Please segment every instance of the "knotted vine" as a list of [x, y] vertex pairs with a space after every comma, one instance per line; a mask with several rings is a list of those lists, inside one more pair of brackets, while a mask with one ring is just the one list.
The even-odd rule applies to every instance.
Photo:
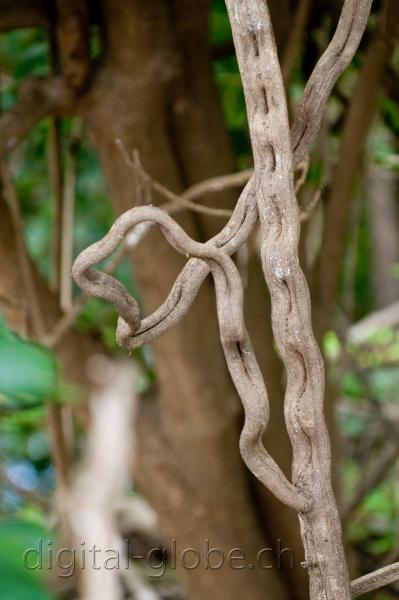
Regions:
[[[311, 306], [307, 284], [298, 259], [300, 216], [294, 188], [294, 170], [307, 154], [319, 130], [324, 106], [336, 80], [349, 63], [359, 43], [367, 22], [372, 0], [346, 0], [334, 37], [313, 72], [306, 87], [290, 132], [285, 92], [266, 0], [226, 0], [244, 89], [254, 160], [254, 173], [244, 189], [226, 226], [213, 238], [204, 243], [195, 242], [165, 211], [150, 206], [133, 208], [119, 217], [105, 237], [82, 252], [74, 263], [73, 272], [75, 280], [88, 295], [105, 299], [114, 305], [119, 314], [116, 336], [118, 343], [129, 351], [155, 339], [180, 320], [190, 307], [207, 275], [211, 273], [214, 279], [221, 341], [228, 368], [245, 410], [245, 422], [240, 439], [240, 452], [249, 469], [278, 499], [298, 512], [310, 581], [311, 600], [348, 600], [352, 593], [342, 541], [341, 526], [331, 484], [331, 465], [330, 444], [323, 414], [324, 384], [324, 364], [311, 327]], [[284, 403], [286, 424], [293, 448], [292, 481], [288, 479], [264, 447], [262, 440], [269, 418], [269, 403], [265, 384], [244, 322], [243, 309], [244, 292], [239, 273], [231, 257], [244, 245], [259, 221], [261, 230], [261, 256], [264, 276], [271, 295], [273, 334], [286, 369], [287, 383]], [[137, 302], [112, 275], [94, 269], [94, 265], [109, 257], [132, 228], [144, 222], [157, 223], [169, 245], [188, 259], [165, 302], [151, 315], [142, 319]]]

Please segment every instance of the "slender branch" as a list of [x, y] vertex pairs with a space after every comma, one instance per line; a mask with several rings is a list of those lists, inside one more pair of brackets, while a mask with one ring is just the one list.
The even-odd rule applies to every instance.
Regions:
[[66, 438], [63, 417], [63, 411], [61, 406], [57, 404], [47, 403], [47, 421], [51, 443], [52, 455], [58, 486], [58, 491], [61, 498], [67, 489], [69, 480], [71, 452]]
[[61, 156], [60, 119], [57, 117], [50, 117], [49, 140], [49, 150], [48, 159], [49, 177], [52, 191], [53, 209], [53, 214], [52, 255], [51, 289], [58, 292], [59, 286], [59, 270], [61, 250], [62, 225], [61, 221], [62, 205], [62, 177]]
[[210, 193], [219, 192], [232, 188], [244, 186], [250, 179], [253, 173], [253, 169], [248, 169], [236, 173], [222, 176], [214, 177], [193, 185], [183, 192], [182, 198], [187, 201], [192, 202]]
[[5, 160], [0, 160], [0, 175], [4, 188], [4, 195], [10, 210], [18, 256], [19, 267], [21, 271], [23, 285], [30, 300], [29, 310], [32, 322], [31, 324], [34, 335], [39, 341], [44, 335], [45, 327], [38, 296], [36, 290], [24, 238], [24, 227], [17, 194], [9, 167]]
[[73, 259], [73, 233], [76, 177], [76, 155], [77, 149], [82, 133], [82, 121], [77, 121], [72, 131], [69, 143], [69, 149], [67, 157], [62, 206], [62, 230], [61, 245], [60, 268], [60, 306], [63, 311], [68, 311], [72, 306], [72, 283], [71, 270]]
[[294, 165], [299, 164], [307, 155], [320, 129], [324, 109], [328, 98], [338, 78], [349, 65], [357, 49], [366, 27], [372, 3], [372, 0], [345, 0], [336, 31], [328, 47], [318, 62], [306, 85], [303, 97], [297, 108], [292, 129], [292, 143], [294, 154]]
[[[142, 180], [154, 191], [171, 203], [179, 205], [184, 208], [200, 213], [216, 217], [230, 217], [233, 211], [222, 209], [217, 209], [196, 204], [193, 200], [203, 195], [208, 192], [218, 191], [232, 187], [238, 187], [247, 181], [248, 172], [246, 171], [243, 175], [237, 174], [211, 179], [196, 185], [189, 189], [181, 195], [176, 194], [160, 183], [154, 180], [143, 168], [140, 163], [131, 158], [120, 140], [117, 140], [117, 145], [121, 151], [127, 163], [135, 173], [139, 174]], [[203, 187], [198, 189], [199, 185]]]
[[46, 333], [43, 339], [43, 342], [46, 347], [50, 349], [56, 348], [68, 331], [73, 325], [86, 303], [88, 299], [83, 293], [75, 299], [73, 304], [69, 311], [67, 312], [59, 319], [50, 332]]
[[322, 189], [317, 189], [313, 195], [310, 201], [300, 212], [300, 222], [303, 223], [309, 220], [319, 202], [320, 202], [322, 195]]
[[361, 577], [351, 582], [351, 588], [352, 598], [357, 598], [357, 597], [390, 584], [399, 580], [399, 562], [395, 563], [377, 570], [371, 573]]
[[310, 163], [310, 159], [307, 157], [302, 163], [298, 165], [297, 170], [299, 174], [295, 182], [294, 188], [295, 194], [297, 194], [305, 183], [309, 171]]
[[312, 0], [300, 0], [295, 12], [289, 38], [284, 50], [282, 61], [282, 73], [285, 86], [287, 87], [291, 77], [301, 40], [305, 29], [309, 11]]
[[[53, 210], [52, 245], [52, 268], [50, 282], [51, 288], [54, 292], [58, 292], [59, 288], [59, 273], [61, 249], [61, 243], [62, 225], [61, 221], [62, 205], [62, 183], [63, 175], [62, 171], [61, 142], [61, 119], [57, 116], [50, 116], [49, 138], [48, 147], [48, 162], [49, 176], [52, 194]], [[58, 51], [54, 32], [52, 28], [48, 34], [49, 52], [49, 70], [53, 77], [57, 74]]]

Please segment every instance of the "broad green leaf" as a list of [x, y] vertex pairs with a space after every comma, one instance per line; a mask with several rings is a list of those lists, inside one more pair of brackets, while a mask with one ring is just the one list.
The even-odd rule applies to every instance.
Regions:
[[23, 340], [8, 329], [4, 321], [0, 319], [0, 392], [6, 401], [16, 404], [31, 404], [56, 398], [58, 385], [56, 364], [53, 354], [42, 347], [34, 343]]

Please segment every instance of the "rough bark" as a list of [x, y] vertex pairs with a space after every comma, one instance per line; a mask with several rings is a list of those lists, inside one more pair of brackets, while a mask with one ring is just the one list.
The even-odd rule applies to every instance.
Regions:
[[[258, 257], [252, 256], [248, 266], [248, 286], [246, 290], [246, 302], [245, 319], [253, 344], [256, 356], [267, 384], [267, 388], [270, 401], [270, 420], [264, 439], [265, 446], [273, 449], [273, 456], [286, 476], [290, 476], [292, 461], [292, 449], [286, 429], [284, 415], [284, 390], [285, 378], [283, 365], [274, 347], [271, 327], [270, 316], [271, 309], [269, 292], [262, 276]], [[299, 600], [305, 597], [308, 592], [309, 583], [307, 572], [300, 564], [304, 559], [304, 552], [301, 540], [298, 520], [295, 511], [279, 502], [266, 488], [254, 480], [255, 492], [258, 498], [259, 510], [266, 528], [272, 540], [281, 539], [284, 546], [291, 548], [295, 559], [295, 568], [291, 569], [290, 560], [283, 561], [282, 568], [285, 576], [294, 590], [295, 596]]]
[[287, 372], [285, 400], [286, 425], [293, 448], [292, 482], [297, 490], [302, 490], [311, 500], [310, 507], [297, 508], [310, 582], [310, 597], [319, 600], [335, 599], [338, 595], [343, 598], [350, 598], [349, 577], [343, 548], [341, 528], [331, 484], [331, 457], [329, 440], [323, 416], [324, 384], [323, 361], [312, 331], [308, 288], [298, 260], [299, 222], [298, 208], [294, 192], [292, 150], [284, 88], [267, 7], [251, 0], [238, 4], [231, 0], [227, 2], [245, 95], [257, 181], [256, 191], [262, 238], [261, 256], [264, 275], [271, 295], [273, 334]]

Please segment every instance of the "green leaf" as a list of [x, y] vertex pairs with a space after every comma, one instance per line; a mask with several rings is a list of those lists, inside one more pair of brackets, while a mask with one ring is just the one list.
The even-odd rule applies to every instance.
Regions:
[[348, 372], [344, 376], [342, 382], [342, 391], [344, 395], [354, 398], [364, 398], [366, 394], [364, 387], [359, 378], [355, 373]]
[[[8, 598], [14, 600], [54, 600], [55, 596], [46, 589], [45, 578], [47, 571], [39, 568], [33, 569], [35, 565], [32, 561], [38, 556], [34, 551], [25, 555], [30, 548], [37, 550], [41, 539], [45, 559], [48, 541], [52, 541], [52, 537], [48, 531], [34, 524], [20, 521], [0, 524], [0, 598]], [[31, 568], [26, 568], [29, 563]], [[43, 561], [43, 567], [47, 566]]]
[[325, 335], [323, 340], [324, 346], [324, 351], [328, 359], [332, 361], [336, 361], [339, 357], [341, 352], [341, 344], [339, 339], [335, 332], [331, 331], [327, 331]]
[[399, 131], [399, 110], [397, 104], [388, 97], [382, 97], [381, 102], [381, 107], [383, 115], [387, 120], [390, 126], [397, 131]]
[[8, 329], [3, 319], [0, 319], [0, 392], [3, 396], [5, 401], [15, 405], [38, 403], [56, 398], [58, 385], [56, 362], [52, 353], [37, 344], [23, 340]]

